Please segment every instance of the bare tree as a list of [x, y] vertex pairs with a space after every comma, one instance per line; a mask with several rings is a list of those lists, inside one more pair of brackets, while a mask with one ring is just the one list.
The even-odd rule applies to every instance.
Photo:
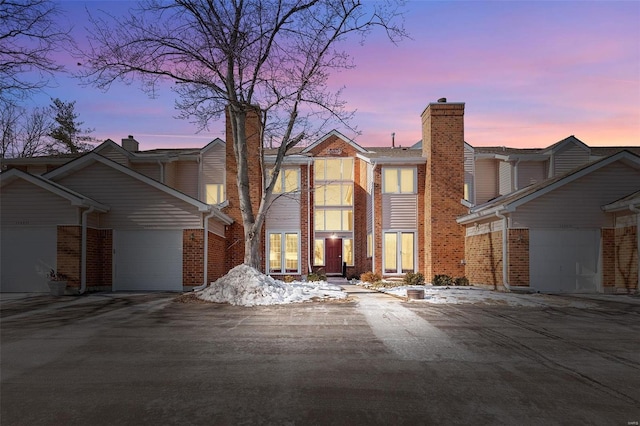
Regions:
[[[171, 3], [150, 0], [143, 3], [127, 17], [118, 18], [105, 14], [100, 17], [92, 17], [91, 48], [86, 54], [86, 80], [99, 87], [108, 88], [115, 80], [132, 81], [139, 78], [145, 90], [153, 93], [162, 81], [172, 82], [180, 98], [177, 106], [183, 117], [195, 119], [202, 130], [211, 119], [217, 119], [227, 109], [231, 123], [234, 151], [238, 167], [237, 180], [245, 237], [245, 264], [259, 268], [261, 231], [275, 182], [285, 155], [289, 149], [307, 138], [313, 137], [328, 120], [345, 121], [349, 116], [337, 92], [331, 92], [326, 83], [331, 71], [353, 66], [350, 57], [338, 44], [350, 35], [364, 37], [375, 27], [381, 27], [394, 42], [405, 35], [399, 22], [399, 4], [393, 0], [362, 3], [358, 0], [180, 0]], [[262, 172], [264, 190], [257, 211], [252, 208], [249, 184], [246, 125], [247, 117], [257, 109], [261, 120], [263, 144], [266, 135], [279, 145], [274, 168]]]
[[50, 153], [50, 146], [48, 136], [52, 124], [50, 116], [50, 111], [46, 108], [36, 108], [30, 111], [10, 103], [0, 105], [0, 132], [2, 132], [0, 140], [0, 157], [4, 158], [31, 157]]
[[16, 103], [35, 91], [47, 86], [55, 73], [63, 70], [62, 66], [56, 63], [53, 55], [65, 46], [71, 46], [72, 41], [66, 29], [60, 28], [60, 12], [56, 3], [49, 0], [0, 0], [0, 104]]

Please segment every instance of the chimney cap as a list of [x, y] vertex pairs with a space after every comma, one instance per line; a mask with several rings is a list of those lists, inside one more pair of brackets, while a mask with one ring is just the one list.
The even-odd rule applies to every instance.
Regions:
[[445, 97], [441, 97], [443, 98], [440, 98], [436, 101], [439, 103], [445, 103], [447, 102], [447, 98]]

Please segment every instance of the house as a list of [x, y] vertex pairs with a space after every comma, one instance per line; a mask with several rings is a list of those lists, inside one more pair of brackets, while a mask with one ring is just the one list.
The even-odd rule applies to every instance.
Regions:
[[[638, 192], [640, 188], [640, 147], [589, 147], [573, 135], [542, 150], [499, 147], [474, 147], [464, 141], [464, 104], [442, 100], [428, 105], [421, 115], [423, 140], [411, 147], [369, 147], [358, 144], [335, 129], [308, 146], [293, 148], [285, 157], [263, 228], [263, 271], [276, 277], [305, 276], [313, 271], [351, 277], [370, 270], [389, 278], [401, 278], [408, 272], [422, 272], [429, 281], [434, 275], [467, 276], [472, 284], [501, 288], [553, 292], [632, 292], [638, 290]], [[236, 179], [237, 169], [227, 122], [227, 141], [216, 139], [202, 149], [141, 150], [132, 135], [117, 144], [109, 140], [79, 158], [56, 157], [4, 160], [0, 177], [2, 210], [2, 291], [42, 291], [42, 271], [53, 267], [68, 275], [80, 290], [186, 290], [212, 281], [244, 260], [244, 237]], [[275, 151], [264, 147], [264, 163], [249, 161], [253, 208], [257, 208], [261, 195], [263, 167], [269, 170], [275, 162]], [[250, 113], [247, 128], [249, 156], [260, 158], [259, 116]]]

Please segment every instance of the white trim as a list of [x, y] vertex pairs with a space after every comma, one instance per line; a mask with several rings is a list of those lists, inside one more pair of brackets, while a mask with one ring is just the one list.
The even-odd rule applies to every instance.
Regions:
[[302, 150], [302, 153], [308, 153], [316, 147], [326, 141], [329, 137], [333, 136], [337, 137], [345, 142], [350, 145], [359, 152], [364, 153], [369, 151], [367, 150], [356, 143], [352, 140], [348, 138], [337, 130], [332, 130], [332, 131], [323, 136], [315, 142]]
[[[286, 230], [279, 229], [275, 230], [267, 230], [265, 233], [265, 269], [267, 275], [296, 275], [301, 274], [301, 261], [302, 263], [301, 254], [301, 233], [300, 229], [294, 229]], [[281, 235], [281, 272], [272, 272], [270, 269], [270, 235], [277, 234]], [[298, 267], [296, 272], [286, 270], [286, 234], [293, 234], [297, 235], [297, 261]]]

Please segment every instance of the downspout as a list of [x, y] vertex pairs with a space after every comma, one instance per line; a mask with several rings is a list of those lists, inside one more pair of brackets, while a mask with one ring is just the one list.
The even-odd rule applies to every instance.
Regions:
[[[636, 214], [636, 233], [638, 260], [638, 271], [640, 271], [640, 209], [634, 205], [630, 204], [628, 209]], [[638, 279], [636, 291], [637, 293], [640, 292], [640, 272], [638, 274]]]
[[308, 274], [312, 273], [312, 266], [311, 257], [313, 253], [315, 241], [315, 233], [312, 238], [310, 222], [311, 218], [311, 214], [310, 210], [311, 206], [310, 200], [311, 196], [311, 178], [310, 171], [311, 161], [307, 161], [307, 222], [308, 254], [307, 258], [308, 264]]
[[83, 294], [86, 290], [87, 266], [87, 229], [88, 215], [95, 211], [94, 205], [90, 207], [90, 208], [82, 212], [81, 227], [81, 268], [80, 287], [79, 294]]
[[375, 272], [376, 246], [375, 227], [376, 216], [375, 215], [375, 170], [377, 166], [377, 163], [373, 162], [372, 175], [372, 222], [371, 227], [372, 225], [372, 272], [376, 273]]
[[205, 289], [208, 285], [208, 281], [207, 277], [208, 273], [208, 238], [209, 220], [216, 214], [213, 206], [211, 211], [208, 215], [204, 217], [204, 256], [203, 254], [204, 259], [203, 264], [204, 262], [203, 272], [204, 270], [203, 284], [199, 286], [193, 288], [193, 291], [199, 291]]
[[165, 183], [164, 168], [164, 164], [159, 160], [157, 160], [160, 170], [160, 182], [164, 184]]
[[513, 178], [513, 182], [512, 182], [514, 190], [516, 192], [519, 188], [518, 182], [519, 180], [519, 163], [521, 162], [521, 158], [518, 158], [514, 166]]
[[495, 215], [503, 221], [502, 244], [502, 264], [503, 286], [509, 291], [511, 291], [511, 287], [508, 282], [508, 222], [507, 217], [496, 211]]

